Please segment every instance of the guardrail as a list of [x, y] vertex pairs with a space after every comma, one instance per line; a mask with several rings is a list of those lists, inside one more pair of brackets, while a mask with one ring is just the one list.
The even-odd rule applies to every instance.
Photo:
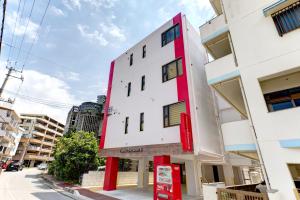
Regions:
[[259, 193], [246, 191], [229, 189], [222, 188], [218, 188], [217, 190], [218, 196], [218, 200], [269, 200], [267, 194], [268, 193]]

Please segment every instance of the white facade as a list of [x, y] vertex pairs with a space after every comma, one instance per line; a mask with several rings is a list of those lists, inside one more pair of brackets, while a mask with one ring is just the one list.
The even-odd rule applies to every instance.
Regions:
[[[249, 121], [248, 128], [244, 122], [236, 122], [222, 126], [226, 148], [226, 144], [234, 142], [235, 151], [245, 151], [245, 144], [253, 144], [247, 146], [248, 156], [260, 149], [266, 172], [271, 188], [278, 190], [279, 199], [286, 200], [296, 199], [294, 192], [295, 184], [287, 164], [300, 164], [300, 128], [299, 124], [300, 112], [300, 107], [296, 107], [273, 112], [274, 103], [268, 104], [264, 96], [273, 92], [278, 92], [300, 86], [299, 70], [300, 62], [300, 51], [298, 43], [300, 43], [300, 29], [293, 30], [280, 36], [271, 15], [297, 1], [254, 0], [250, 1], [244, 0], [236, 1], [222, 0], [220, 1], [210, 1], [215, 5], [219, 5], [223, 8], [216, 18], [224, 18], [223, 23], [208, 23], [200, 27], [200, 32], [204, 34], [201, 39], [207, 50], [216, 60], [206, 65], [206, 70], [208, 82], [217, 91]], [[236, 136], [234, 140], [226, 141], [226, 134], [231, 134]], [[293, 98], [297, 100], [297, 94], [293, 94]], [[257, 146], [254, 141], [256, 137], [258, 144]], [[252, 125], [253, 129], [249, 131]]]
[[[172, 79], [165, 82], [162, 81], [162, 66], [176, 60], [174, 41], [162, 47], [161, 34], [174, 25], [173, 21], [170, 20], [136, 45], [120, 56], [114, 62], [114, 68], [111, 95], [109, 105], [113, 113], [108, 117], [104, 149], [151, 145], [160, 145], [180, 143], [180, 125], [164, 128], [163, 121], [163, 107], [178, 102], [178, 83], [177, 78]], [[194, 149], [194, 153], [198, 155], [203, 152], [216, 155], [217, 156], [221, 154], [219, 142], [219, 136], [214, 115], [214, 111], [209, 87], [206, 82], [204, 65], [207, 61], [207, 57], [201, 43], [199, 35], [189, 23], [183, 15], [182, 17], [184, 46], [187, 74], [188, 97], [190, 106], [193, 135]], [[139, 131], [140, 113], [144, 113], [144, 131]], [[124, 134], [125, 118], [129, 116], [128, 134]], [[141, 91], [141, 77], [145, 75], [145, 90]], [[127, 98], [127, 84], [131, 82], [131, 94]], [[146, 57], [142, 59], [142, 48], [146, 44]], [[129, 64], [129, 57], [133, 53], [133, 63], [131, 67]]]
[[[218, 125], [215, 116], [214, 99], [206, 78], [204, 65], [209, 61], [201, 42], [199, 34], [186, 19], [184, 15], [179, 14], [167, 22], [144, 39], [117, 58], [111, 64], [103, 125], [100, 146], [100, 155], [111, 159], [124, 158], [139, 160], [138, 175], [138, 187], [143, 187], [147, 182], [149, 162], [155, 157], [164, 156], [170, 157], [170, 162], [180, 164], [184, 172], [183, 178], [186, 182], [188, 195], [201, 195], [201, 180], [223, 181], [232, 185], [234, 181], [232, 165], [227, 163], [231, 160], [237, 165], [251, 165], [250, 160], [233, 157], [227, 161], [224, 157]], [[184, 112], [180, 111], [181, 117], [179, 124], [165, 127], [164, 107], [183, 101], [186, 108]], [[169, 80], [164, 81], [163, 69], [166, 64], [182, 59], [182, 75], [177, 71], [178, 75]], [[163, 34], [177, 25], [180, 27], [180, 36], [163, 46]], [[235, 111], [231, 112], [224, 112], [223, 119], [228, 122], [234, 119], [244, 119]], [[114, 164], [107, 164], [106, 168], [107, 174], [118, 166]], [[140, 116], [142, 112], [144, 116], [143, 131], [140, 130]], [[145, 77], [145, 87], [142, 91], [142, 77]], [[192, 142], [193, 147], [189, 150], [185, 149]], [[192, 137], [188, 139], [188, 133], [191, 133]], [[237, 183], [244, 182], [237, 178]], [[230, 171], [230, 175], [222, 172]], [[108, 187], [109, 191], [115, 187]], [[225, 163], [229, 165], [220, 166]], [[146, 56], [142, 56], [144, 51]], [[237, 167], [237, 171], [241, 168]]]

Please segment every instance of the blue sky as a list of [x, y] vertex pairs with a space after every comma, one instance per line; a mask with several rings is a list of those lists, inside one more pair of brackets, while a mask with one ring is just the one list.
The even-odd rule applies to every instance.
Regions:
[[[6, 64], [9, 57], [9, 64], [21, 69], [24, 64], [24, 81], [20, 90], [19, 94], [27, 96], [27, 100], [23, 98], [16, 98], [15, 109], [19, 112], [44, 113], [56, 118], [63, 123], [70, 106], [85, 101], [95, 101], [97, 94], [106, 94], [107, 81], [110, 63], [116, 57], [139, 41], [165, 22], [180, 12], [184, 13], [196, 29], [202, 24], [212, 18], [214, 14], [208, 0], [85, 0], [51, 0], [44, 22], [39, 26], [40, 21], [47, 4], [48, 0], [36, 0], [30, 20], [28, 18], [33, 0], [21, 0], [21, 11], [25, 1], [24, 13], [21, 19], [17, 17], [17, 12], [19, 0], [8, 0], [7, 14], [3, 42], [3, 50], [1, 54], [0, 81], [4, 78]], [[19, 80], [10, 80], [5, 97], [16, 97], [10, 92], [16, 91], [20, 84]], [[51, 106], [28, 101], [28, 96], [45, 100], [51, 104], [64, 105], [58, 108]], [[32, 42], [35, 42], [26, 63], [25, 58]], [[20, 46], [27, 22], [28, 26], [22, 48]], [[14, 31], [14, 42], [11, 43]], [[16, 18], [18, 22], [14, 29]], [[15, 46], [10, 49], [9, 44]]]

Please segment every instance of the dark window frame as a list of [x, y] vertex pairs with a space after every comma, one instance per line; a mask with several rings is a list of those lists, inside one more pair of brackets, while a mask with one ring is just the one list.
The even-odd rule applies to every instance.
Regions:
[[[179, 58], [177, 58], [177, 59], [170, 62], [162, 66], [162, 81], [163, 83], [176, 78], [182, 76], [184, 74], [183, 71], [183, 62], [181, 57]], [[169, 79], [168, 76], [168, 68], [170, 64], [174, 63], [175, 61], [176, 63], [176, 71], [177, 75], [174, 77]], [[181, 60], [182, 66], [182, 74], [179, 74], [178, 65], [178, 61]]]
[[141, 79], [141, 91], [144, 91], [145, 89], [145, 75], [143, 75]]
[[142, 113], [140, 113], [140, 131], [144, 131], [144, 112]]
[[[178, 22], [177, 24], [171, 27], [165, 31], [161, 34], [161, 43], [162, 47], [163, 47], [173, 41], [180, 37], [180, 25]], [[170, 31], [174, 32], [173, 33], [173, 38], [169, 41], [168, 42], [168, 37], [167, 37]]]
[[[185, 103], [185, 101], [180, 101], [175, 103], [174, 103], [163, 106], [163, 128], [166, 128], [181, 125], [179, 124], [181, 123], [177, 124], [170, 125], [170, 116], [169, 118], [170, 114], [170, 106], [181, 103]], [[168, 125], [165, 124], [165, 119], [167, 118], [168, 120]]]
[[133, 64], [133, 53], [131, 53], [130, 56], [130, 63], [129, 63], [131, 67]]
[[282, 37], [283, 35], [300, 28], [300, 1], [298, 1], [294, 3], [272, 14], [271, 16], [276, 27], [278, 34]]
[[124, 134], [128, 134], [129, 118], [130, 117], [126, 117], [125, 120], [125, 127]]
[[145, 44], [142, 48], [142, 58], [145, 58], [146, 56], [146, 46]]
[[127, 97], [129, 97], [131, 93], [131, 82], [129, 82], [127, 86]]
[[[297, 105], [297, 103], [300, 99], [300, 85], [299, 87], [295, 87], [270, 93], [264, 94], [264, 99], [267, 106], [269, 112], [275, 112], [290, 109], [300, 107], [300, 105]], [[283, 104], [285, 103], [291, 103], [292, 105], [292, 107], [290, 107], [279, 109], [274, 110], [274, 108], [273, 106], [281, 104], [284, 108]]]

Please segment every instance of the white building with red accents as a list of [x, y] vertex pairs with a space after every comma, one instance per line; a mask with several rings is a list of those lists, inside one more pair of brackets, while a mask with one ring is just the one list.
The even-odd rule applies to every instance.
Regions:
[[[204, 177], [201, 167], [202, 163], [223, 163], [223, 158], [220, 141], [211, 92], [206, 79], [204, 67], [208, 60], [205, 50], [201, 44], [200, 35], [191, 25], [183, 14], [178, 14], [171, 20], [167, 22], [137, 44], [111, 62], [104, 119], [100, 147], [100, 155], [107, 157], [104, 185], [103, 190], [115, 190], [118, 172], [118, 159], [125, 158], [139, 160], [138, 173], [138, 187], [144, 187], [148, 184], [147, 169], [147, 163], [152, 160], [154, 164], [154, 188], [156, 185], [155, 170], [157, 165], [162, 164], [177, 163], [181, 165], [188, 195], [201, 195], [201, 178]], [[214, 175], [219, 174], [211, 165], [210, 171]], [[226, 174], [219, 171], [220, 178]]]

